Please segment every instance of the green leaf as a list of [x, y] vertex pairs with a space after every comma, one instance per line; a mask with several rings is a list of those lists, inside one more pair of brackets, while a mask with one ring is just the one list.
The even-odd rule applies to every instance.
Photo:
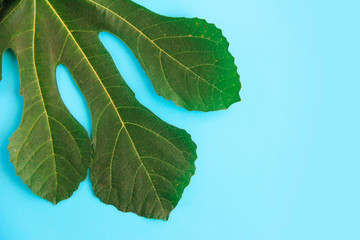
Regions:
[[[199, 19], [173, 18], [158, 15], [128, 0], [75, 0], [26, 0], [6, 1], [0, 14], [0, 54], [9, 47], [14, 51], [19, 61], [21, 82], [20, 92], [25, 102], [23, 117], [20, 127], [10, 139], [9, 152], [17, 173], [35, 194], [55, 203], [67, 198], [77, 189], [80, 182], [86, 178], [88, 168], [91, 162], [90, 174], [95, 194], [105, 203], [110, 204], [125, 212], [132, 212], [148, 218], [168, 219], [170, 213], [176, 206], [195, 171], [196, 147], [189, 134], [185, 131], [165, 123], [137, 101], [134, 94], [122, 78], [109, 54], [99, 40], [99, 32], [104, 31], [111, 32], [123, 40], [134, 52], [159, 94], [190, 110], [206, 111], [224, 109], [239, 100], [240, 83], [233, 57], [228, 51], [228, 43], [216, 27]], [[61, 99], [56, 85], [55, 70], [60, 63], [67, 67], [84, 95], [91, 113], [93, 128], [92, 143], [85, 130], [68, 111]]]
[[11, 160], [15, 166], [17, 173], [34, 193], [56, 204], [60, 201], [69, 197], [78, 187], [80, 182], [86, 178], [90, 162], [91, 146], [87, 132], [74, 118], [69, 112], [62, 101], [58, 91], [55, 76], [55, 68], [58, 63], [55, 58], [48, 57], [44, 52], [53, 50], [46, 45], [46, 38], [37, 38], [37, 34], [44, 31], [36, 22], [34, 5], [29, 1], [24, 1], [19, 4], [10, 6], [0, 25], [1, 41], [1, 48], [11, 46], [17, 55], [20, 67], [21, 84], [20, 91], [24, 98], [24, 108], [22, 120], [19, 128], [10, 139], [9, 151]]
[[132, 50], [150, 78], [157, 93], [162, 96], [173, 101], [178, 105], [190, 110], [208, 111], [225, 109], [235, 102], [240, 101], [239, 92], [241, 87], [234, 58], [228, 51], [229, 44], [221, 31], [213, 24], [209, 24], [204, 20], [196, 18], [191, 19], [185, 18], [176, 18], [161, 16], [127, 0], [112, 1], [100, 1], [88, 0], [95, 5], [100, 16], [104, 16], [99, 19], [99, 25], [104, 25], [104, 29], [120, 37]]

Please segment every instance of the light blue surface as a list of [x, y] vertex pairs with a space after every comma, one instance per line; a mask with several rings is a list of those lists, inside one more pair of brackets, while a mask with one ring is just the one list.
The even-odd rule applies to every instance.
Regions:
[[[242, 78], [243, 88], [241, 94], [243, 101], [234, 105], [227, 111], [208, 113], [188, 112], [157, 96], [150, 83], [135, 58], [121, 42], [108, 34], [102, 34], [101, 39], [112, 55], [121, 72], [142, 103], [166, 121], [188, 131], [198, 145], [197, 171], [178, 206], [173, 212], [168, 222], [147, 220], [130, 213], [125, 214], [100, 202], [92, 193], [90, 180], [85, 181], [71, 199], [62, 202], [56, 207], [32, 194], [16, 175], [7, 151], [7, 140], [16, 129], [21, 119], [22, 100], [19, 96], [19, 77], [15, 58], [9, 51], [4, 55], [3, 80], [0, 84], [0, 240], [28, 240], [69, 239], [110, 240], [114, 239], [139, 240], [191, 239], [210, 240], [249, 240], [360, 239], [360, 196], [359, 192], [360, 148], [360, 79], [359, 75], [360, 65], [359, 1], [290, 0], [183, 0], [179, 1], [155, 0], [138, 2], [160, 13], [173, 16], [202, 17], [222, 28], [231, 44], [230, 50], [234, 54]], [[78, 120], [89, 130], [91, 124], [85, 102], [78, 93], [65, 68], [61, 66], [57, 71], [59, 88], [65, 103]]]

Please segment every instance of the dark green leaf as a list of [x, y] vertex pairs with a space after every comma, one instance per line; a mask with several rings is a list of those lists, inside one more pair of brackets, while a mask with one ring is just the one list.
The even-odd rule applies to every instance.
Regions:
[[240, 100], [239, 91], [241, 87], [234, 58], [228, 51], [229, 44], [219, 29], [203, 20], [196, 18], [191, 19], [185, 18], [176, 18], [161, 16], [127, 0], [112, 1], [100, 1], [88, 0], [97, 7], [97, 12], [100, 17], [98, 24], [108, 31], [120, 37], [132, 50], [150, 78], [158, 94], [173, 101], [178, 105], [190, 110], [208, 111], [228, 108], [231, 104]]
[[9, 151], [11, 160], [15, 166], [17, 173], [30, 188], [36, 194], [56, 204], [58, 202], [71, 196], [78, 187], [80, 182], [86, 178], [90, 160], [90, 141], [86, 131], [71, 115], [61, 100], [57, 87], [55, 76], [55, 68], [58, 63], [57, 59], [49, 56], [48, 52], [53, 51], [47, 43], [50, 39], [36, 37], [45, 30], [36, 23], [34, 4], [29, 1], [23, 1], [22, 4], [13, 5], [7, 10], [8, 14], [3, 18], [0, 25], [1, 41], [0, 49], [10, 46], [15, 52], [18, 58], [20, 68], [21, 84], [20, 91], [24, 98], [24, 108], [22, 121], [19, 128], [10, 139]]
[[[20, 91], [24, 98], [25, 104], [22, 122], [19, 128], [10, 139], [10, 156], [18, 174], [34, 193], [55, 203], [67, 198], [74, 192], [85, 177], [91, 160], [91, 179], [95, 194], [104, 202], [115, 206], [125, 212], [130, 211], [149, 218], [167, 219], [171, 211], [176, 206], [195, 171], [196, 145], [185, 131], [165, 123], [137, 101], [134, 94], [122, 78], [109, 54], [99, 40], [99, 33], [105, 30], [121, 38], [135, 53], [159, 94], [190, 110], [206, 111], [224, 109], [239, 100], [240, 83], [233, 57], [228, 51], [228, 43], [217, 27], [199, 19], [173, 18], [158, 15], [128, 0], [74, 0], [20, 0], [6, 1], [0, 13], [0, 54], [9, 47], [16, 53], [19, 62], [21, 81]], [[71, 115], [60, 98], [55, 79], [55, 69], [60, 64], [67, 66], [86, 99], [92, 116], [93, 130], [92, 142], [94, 151], [91, 159], [91, 142], [85, 130]]]

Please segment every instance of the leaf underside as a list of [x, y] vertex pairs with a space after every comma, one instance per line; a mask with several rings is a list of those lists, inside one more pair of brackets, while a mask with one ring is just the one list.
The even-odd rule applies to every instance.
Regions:
[[[241, 87], [234, 59], [227, 49], [229, 45], [219, 29], [201, 19], [175, 18], [158, 15], [128, 0], [25, 0], [5, 1], [0, 10], [0, 54], [10, 47], [18, 58], [21, 82], [20, 92], [24, 99], [24, 110], [21, 125], [10, 139], [9, 152], [17, 173], [35, 194], [54, 203], [69, 198], [86, 177], [89, 166], [94, 193], [105, 203], [110, 204], [125, 212], [132, 212], [148, 218], [168, 219], [170, 213], [176, 206], [195, 171], [196, 147], [189, 134], [185, 131], [165, 123], [137, 101], [134, 94], [122, 78], [109, 54], [99, 40], [99, 32], [104, 31], [112, 33], [125, 42], [132, 50], [152, 82], [157, 94], [189, 110], [210, 111], [223, 109], [240, 100], [239, 91]], [[61, 63], [68, 68], [86, 99], [91, 113], [93, 128], [92, 142], [85, 130], [70, 113], [62, 101], [56, 84], [55, 69]]]

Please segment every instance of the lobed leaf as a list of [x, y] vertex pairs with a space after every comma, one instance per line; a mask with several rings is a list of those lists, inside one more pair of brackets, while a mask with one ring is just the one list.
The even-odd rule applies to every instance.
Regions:
[[[122, 78], [109, 54], [101, 43], [98, 36], [101, 31], [109, 31], [121, 38], [133, 51], [153, 83], [156, 90], [159, 94], [190, 110], [206, 111], [223, 109], [240, 100], [239, 96], [240, 84], [234, 59], [228, 51], [228, 43], [216, 26], [199, 19], [171, 18], [158, 15], [128, 0], [18, 0], [5, 2], [0, 12], [0, 53], [9, 48], [13, 49], [19, 61], [21, 82], [20, 91], [25, 103], [21, 125], [10, 139], [9, 152], [17, 173], [34, 193], [52, 202], [56, 203], [71, 196], [85, 178], [89, 167], [95, 195], [105, 203], [110, 204], [125, 212], [132, 212], [148, 218], [168, 219], [170, 213], [176, 206], [195, 171], [196, 146], [188, 133], [161, 120], [137, 101], [134, 94]], [[68, 68], [86, 99], [91, 113], [93, 128], [92, 144], [86, 131], [68, 111], [61, 99], [56, 85], [55, 70], [60, 63]]]

